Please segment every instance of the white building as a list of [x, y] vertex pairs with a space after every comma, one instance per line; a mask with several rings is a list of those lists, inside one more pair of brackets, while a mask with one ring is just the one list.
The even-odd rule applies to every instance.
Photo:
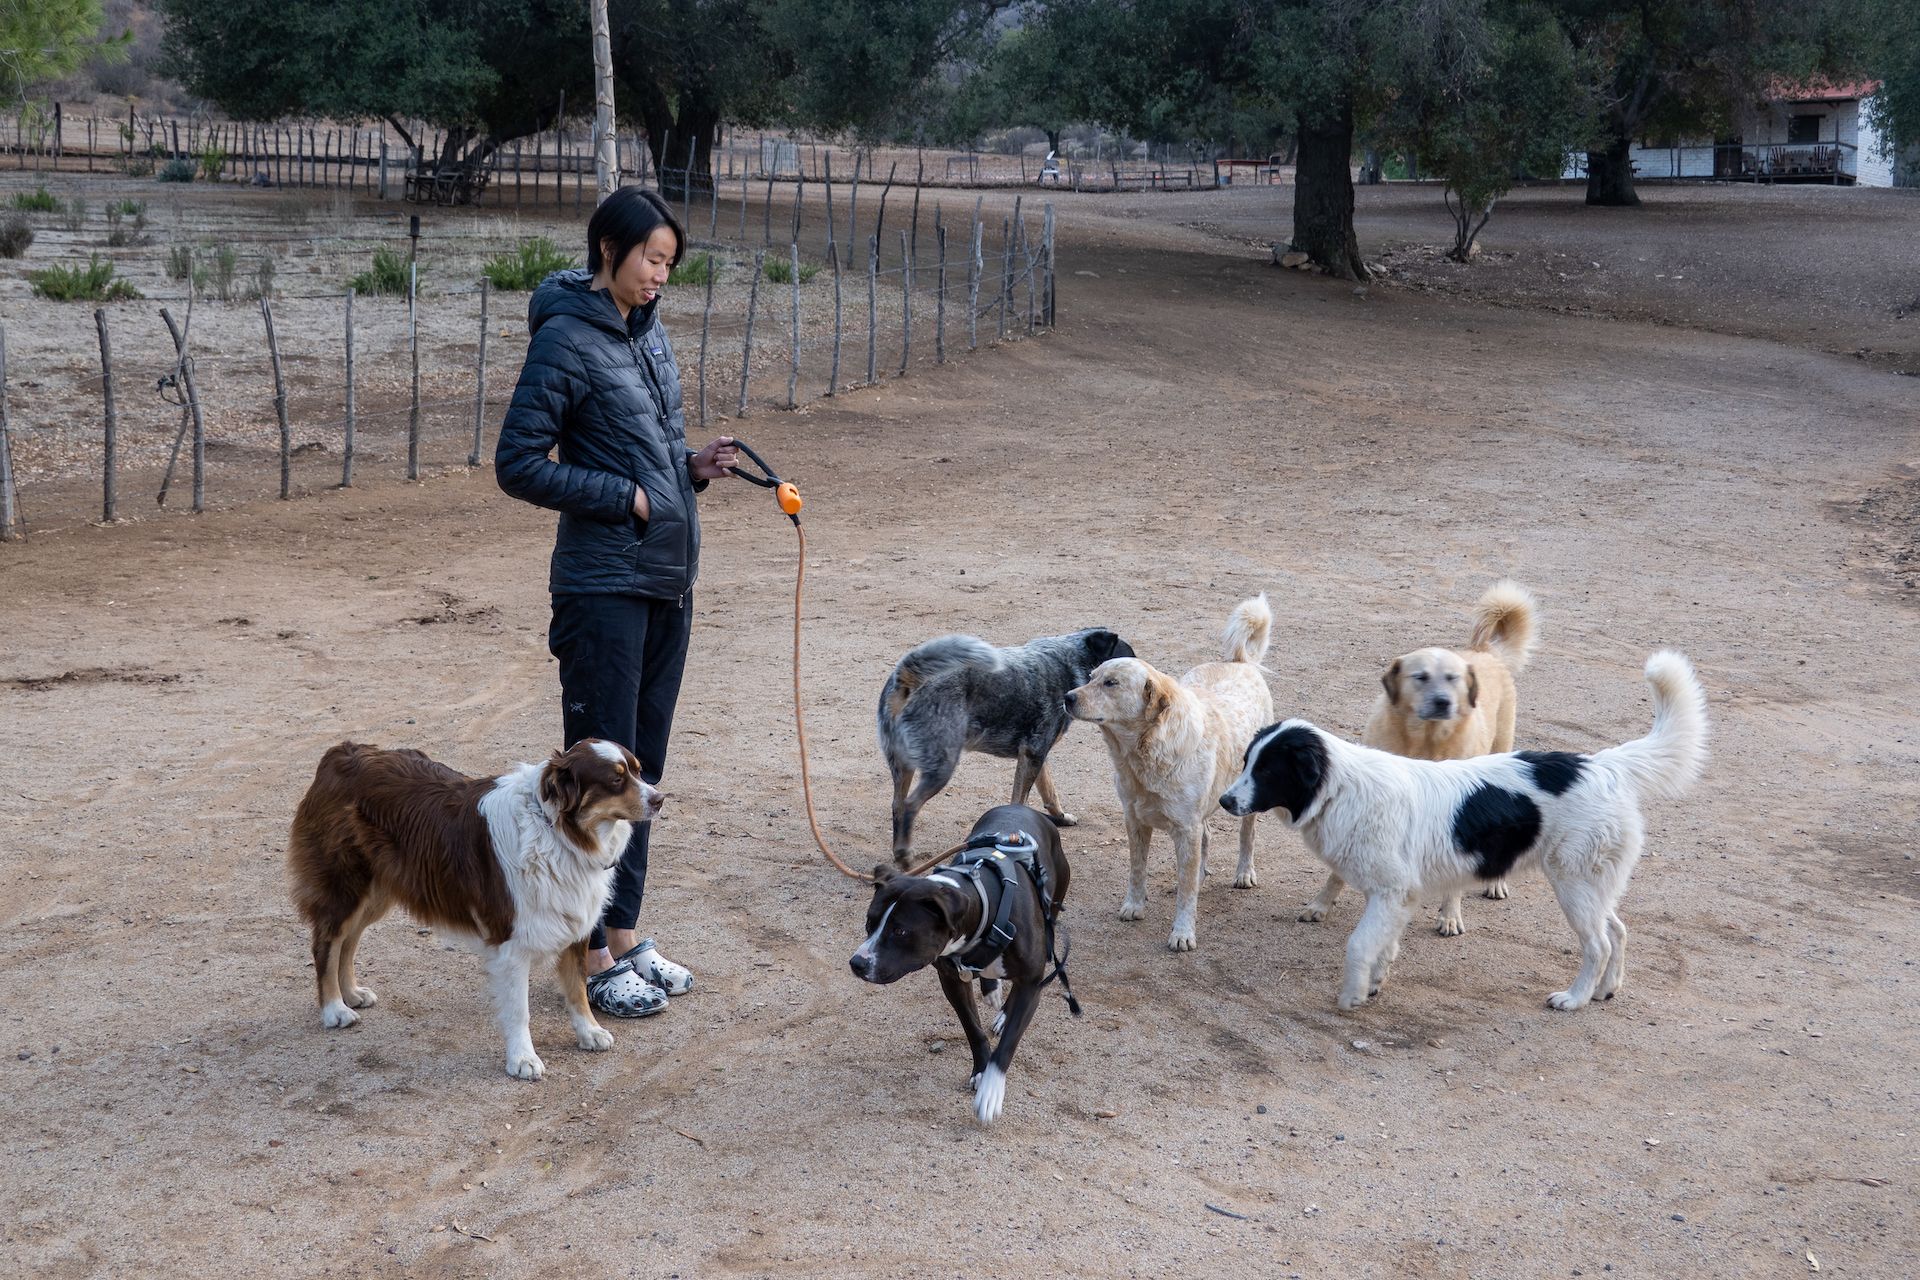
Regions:
[[[1718, 139], [1705, 135], [1637, 140], [1630, 153], [1637, 179], [1691, 178], [1773, 182], [1822, 183], [1876, 187], [1920, 186], [1920, 142], [1896, 151], [1874, 126], [1870, 104], [1879, 82], [1850, 84], [1779, 85], [1766, 102], [1746, 110], [1733, 134]], [[1584, 177], [1585, 155], [1571, 156], [1566, 177]]]

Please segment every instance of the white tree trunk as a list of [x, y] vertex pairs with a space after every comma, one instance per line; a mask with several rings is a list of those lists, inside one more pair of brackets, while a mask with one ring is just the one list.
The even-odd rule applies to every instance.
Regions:
[[607, 0], [590, 0], [590, 9], [596, 89], [595, 102], [595, 155], [597, 182], [596, 204], [608, 198], [619, 186], [617, 158], [613, 77]]

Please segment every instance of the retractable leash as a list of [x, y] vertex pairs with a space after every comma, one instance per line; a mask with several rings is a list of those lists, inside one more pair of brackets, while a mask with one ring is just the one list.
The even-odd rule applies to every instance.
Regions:
[[[804, 502], [796, 485], [781, 478], [759, 453], [744, 441], [735, 437], [732, 444], [758, 467], [760, 475], [736, 465], [732, 474], [757, 486], [771, 491], [782, 513], [786, 515], [795, 529], [798, 541], [798, 556], [795, 578], [792, 665], [795, 720], [805, 807], [812, 835], [820, 851], [840, 873], [856, 880], [871, 882], [873, 877], [853, 869], [833, 852], [826, 842], [819, 826], [812, 797], [801, 689], [801, 622], [806, 552], [806, 533], [799, 516]], [[967, 846], [963, 843], [946, 850], [912, 869], [908, 874], [919, 875]]]

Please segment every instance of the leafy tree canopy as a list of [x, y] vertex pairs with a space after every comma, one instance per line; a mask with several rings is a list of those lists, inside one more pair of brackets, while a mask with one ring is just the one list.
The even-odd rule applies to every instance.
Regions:
[[12, 104], [24, 100], [35, 86], [71, 73], [87, 60], [103, 53], [122, 56], [131, 36], [127, 32], [103, 41], [100, 36], [103, 18], [100, 0], [0, 0], [0, 103]]

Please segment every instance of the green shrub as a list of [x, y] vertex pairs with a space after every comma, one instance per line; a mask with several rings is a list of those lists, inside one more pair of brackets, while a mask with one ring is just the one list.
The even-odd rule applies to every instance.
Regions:
[[714, 268], [712, 254], [703, 254], [687, 258], [670, 270], [669, 285], [706, 284]]
[[100, 302], [138, 299], [142, 296], [129, 281], [114, 278], [114, 264], [91, 254], [87, 266], [56, 264], [40, 271], [29, 272], [27, 276], [34, 294], [55, 301], [87, 301]]
[[216, 182], [220, 180], [229, 154], [224, 149], [210, 145], [204, 149], [199, 157], [199, 171], [207, 181]]
[[375, 250], [370, 271], [354, 276], [349, 283], [351, 288], [360, 294], [406, 294], [408, 290], [408, 265], [405, 257], [395, 250], [382, 245]]
[[122, 200], [108, 204], [105, 209], [105, 218], [107, 226], [107, 244], [112, 247], [122, 247], [139, 243], [146, 225], [145, 203], [133, 200]]
[[175, 246], [170, 248], [164, 268], [167, 279], [178, 282], [190, 280], [193, 274], [193, 259], [194, 251], [191, 246]]
[[263, 252], [248, 282], [247, 293], [249, 300], [257, 300], [264, 297], [272, 297], [277, 270], [276, 261], [271, 254]]
[[12, 208], [19, 211], [56, 213], [61, 207], [59, 200], [43, 186], [31, 192], [14, 192], [11, 201]]
[[170, 161], [159, 169], [156, 175], [157, 181], [169, 183], [191, 183], [199, 170], [193, 161], [185, 159], [176, 159]]
[[506, 291], [526, 291], [534, 288], [552, 273], [578, 265], [571, 257], [563, 252], [548, 237], [534, 237], [521, 242], [517, 249], [490, 259], [483, 267], [483, 273], [494, 288]]
[[77, 234], [85, 228], [87, 208], [85, 201], [77, 194], [66, 204], [63, 215], [63, 224], [70, 233]]
[[146, 177], [153, 176], [155, 172], [155, 165], [152, 158], [136, 155], [124, 158], [117, 162], [126, 175], [133, 177]]
[[25, 217], [16, 214], [8, 217], [0, 226], [0, 257], [15, 259], [23, 256], [34, 240], [34, 231]]
[[233, 301], [236, 295], [235, 283], [238, 261], [237, 251], [231, 247], [223, 246], [203, 248], [196, 259], [193, 274], [193, 287], [203, 296], [210, 296], [221, 301]]
[[[789, 259], [784, 258], [768, 258], [764, 264], [764, 274], [769, 281], [780, 284], [790, 284], [793, 280], [793, 266]], [[799, 268], [801, 284], [807, 283], [818, 274], [820, 267], [814, 264], [802, 263]]]

